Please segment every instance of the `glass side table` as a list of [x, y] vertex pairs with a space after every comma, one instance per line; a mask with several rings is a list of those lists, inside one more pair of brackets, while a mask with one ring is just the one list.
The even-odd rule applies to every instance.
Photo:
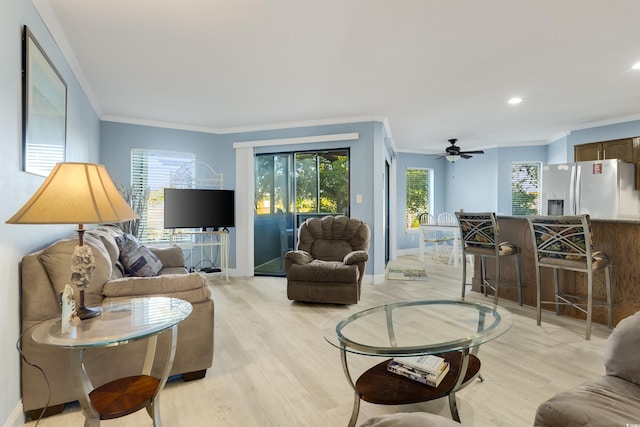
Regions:
[[[74, 378], [73, 379], [79, 401], [85, 417], [85, 427], [96, 427], [100, 425], [100, 420], [112, 419], [124, 416], [145, 408], [153, 419], [154, 427], [162, 427], [159, 409], [159, 397], [170, 373], [175, 353], [177, 338], [177, 325], [191, 314], [192, 307], [189, 302], [174, 298], [162, 297], [132, 298], [118, 303], [102, 305], [103, 315], [83, 321], [66, 335], [61, 333], [61, 321], [59, 317], [41, 322], [32, 330], [32, 337], [36, 343], [68, 349]], [[147, 349], [141, 374], [114, 380], [94, 388], [86, 372], [83, 361], [83, 350], [95, 347], [105, 347], [121, 345], [141, 339], [147, 339]], [[150, 375], [156, 353], [157, 336], [168, 331], [171, 335], [171, 344], [168, 349], [161, 377], [157, 378]]]
[[[472, 302], [455, 300], [426, 300], [390, 303], [363, 310], [347, 316], [342, 315], [331, 320], [325, 325], [324, 336], [327, 341], [340, 350], [344, 374], [355, 392], [353, 408], [349, 427], [355, 426], [358, 417], [361, 399], [374, 404], [397, 405], [423, 402], [448, 396], [451, 413], [454, 420], [460, 422], [456, 400], [456, 392], [469, 384], [480, 375], [480, 361], [477, 356], [480, 345], [498, 337], [506, 332], [513, 325], [510, 313], [497, 307]], [[387, 365], [393, 359], [388, 359], [367, 370], [355, 382], [349, 371], [347, 353], [369, 356], [388, 357], [427, 355], [434, 354], [443, 357], [450, 365], [450, 370], [438, 387], [431, 387], [387, 371]]]

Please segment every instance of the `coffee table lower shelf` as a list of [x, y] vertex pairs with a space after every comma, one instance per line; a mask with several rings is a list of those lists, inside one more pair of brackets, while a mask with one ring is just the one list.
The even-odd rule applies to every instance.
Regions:
[[91, 404], [102, 420], [115, 419], [135, 412], [150, 405], [157, 391], [160, 381], [158, 378], [147, 375], [137, 375], [114, 380], [110, 382], [98, 387], [89, 393]]
[[[359, 377], [356, 383], [356, 389], [361, 399], [370, 403], [388, 405], [398, 405], [424, 402], [448, 396], [451, 394], [456, 383], [462, 360], [461, 352], [455, 352], [438, 354], [450, 363], [450, 370], [437, 388], [431, 387], [405, 377], [389, 372], [386, 367], [392, 359], [385, 360], [366, 371]], [[479, 375], [480, 367], [480, 360], [474, 355], [470, 353], [468, 366], [460, 389], [464, 387]]]

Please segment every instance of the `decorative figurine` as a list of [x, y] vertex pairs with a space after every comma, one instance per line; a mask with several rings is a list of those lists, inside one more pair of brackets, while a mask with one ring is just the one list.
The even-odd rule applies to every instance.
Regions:
[[71, 327], [76, 326], [81, 322], [76, 312], [76, 304], [75, 304], [73, 288], [67, 283], [62, 294], [62, 310], [61, 331], [63, 334], [67, 334], [71, 332]]

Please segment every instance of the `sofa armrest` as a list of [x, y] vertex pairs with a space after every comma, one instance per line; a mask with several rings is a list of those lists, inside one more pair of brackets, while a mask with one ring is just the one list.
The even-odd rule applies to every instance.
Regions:
[[191, 302], [198, 302], [193, 299], [206, 299], [210, 297], [210, 292], [206, 284], [206, 279], [201, 275], [197, 273], [191, 273], [187, 274], [171, 274], [149, 277], [129, 277], [112, 280], [106, 283], [102, 291], [105, 298], [131, 297], [155, 295], [168, 296], [185, 299]]
[[369, 260], [369, 256], [367, 252], [362, 250], [359, 250], [351, 252], [344, 257], [343, 262], [344, 264], [349, 265], [357, 264], [363, 262], [365, 262]]
[[174, 246], [163, 248], [148, 247], [148, 249], [156, 255], [162, 263], [163, 268], [184, 267], [185, 263], [184, 252], [180, 247], [174, 245]]

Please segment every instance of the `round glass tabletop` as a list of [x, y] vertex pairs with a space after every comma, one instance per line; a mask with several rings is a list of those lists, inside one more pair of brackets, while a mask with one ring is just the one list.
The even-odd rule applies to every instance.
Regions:
[[133, 340], [141, 339], [163, 331], [172, 327], [189, 316], [192, 311], [192, 305], [188, 302], [177, 298], [161, 297], [144, 297], [142, 298], [132, 298], [125, 301], [102, 305], [102, 315], [91, 319], [83, 320], [77, 327], [72, 327], [70, 333], [63, 334], [61, 329], [61, 318], [59, 317], [44, 321], [36, 326], [31, 334], [35, 342], [67, 348], [81, 348], [116, 345], [123, 344]]
[[501, 308], [473, 302], [454, 300], [426, 300], [418, 301], [395, 302], [366, 309], [347, 316], [342, 315], [327, 322], [324, 329], [324, 337], [330, 344], [349, 352], [373, 356], [400, 356], [434, 354], [466, 349], [478, 346], [500, 336], [512, 326], [512, 319], [509, 312]]

